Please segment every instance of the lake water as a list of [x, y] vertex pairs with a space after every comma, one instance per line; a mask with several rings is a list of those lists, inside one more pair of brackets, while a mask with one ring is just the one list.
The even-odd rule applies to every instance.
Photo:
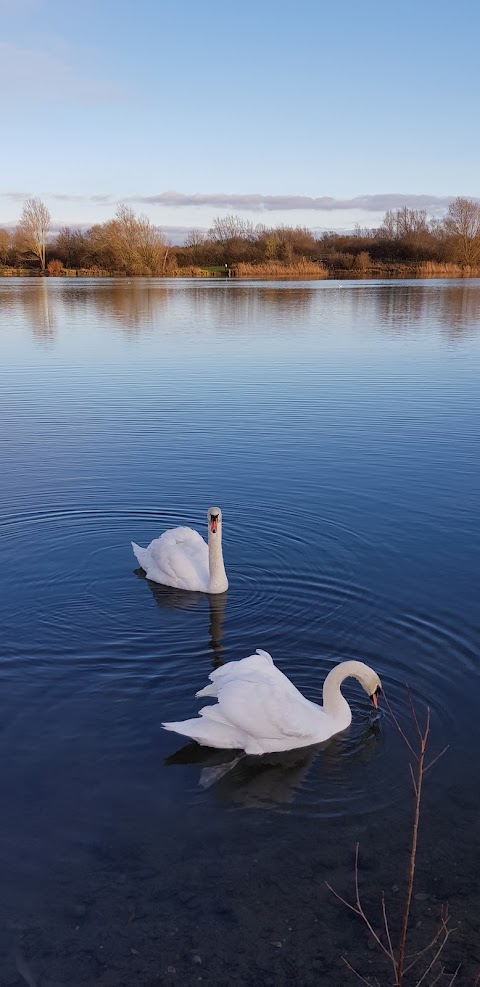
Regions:
[[[480, 483], [479, 451], [480, 281], [275, 283], [6, 279], [0, 282], [0, 621], [0, 870], [1, 984], [20, 987], [29, 977], [41, 987], [152, 987], [157, 984], [340, 985], [356, 981], [341, 962], [342, 953], [367, 976], [385, 970], [356, 918], [333, 899], [323, 882], [350, 894], [354, 845], [360, 841], [361, 880], [374, 911], [384, 888], [395, 928], [404, 881], [412, 802], [407, 752], [382, 703], [379, 717], [355, 681], [344, 688], [353, 710], [352, 727], [325, 747], [260, 760], [244, 759], [208, 788], [210, 758], [161, 728], [161, 720], [194, 716], [199, 704], [194, 695], [215, 666], [264, 647], [307, 697], [320, 701], [324, 675], [341, 658], [359, 658], [374, 666], [402, 723], [411, 735], [405, 682], [409, 681], [420, 709], [428, 702], [432, 711], [431, 755], [451, 746], [426, 779], [412, 925], [429, 929], [445, 899], [458, 929], [445, 954], [448, 970], [463, 962], [465, 983], [480, 969], [479, 613]], [[216, 599], [154, 587], [136, 567], [129, 541], [145, 545], [166, 527], [187, 523], [206, 535], [206, 509], [221, 505], [228, 594]]]

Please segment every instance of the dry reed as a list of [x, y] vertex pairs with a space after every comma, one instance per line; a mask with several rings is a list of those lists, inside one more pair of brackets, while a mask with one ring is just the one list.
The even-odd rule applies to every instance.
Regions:
[[442, 263], [434, 261], [425, 261], [417, 265], [416, 270], [416, 276], [420, 278], [460, 278], [464, 277], [469, 278], [473, 278], [480, 277], [480, 267], [446, 262]]
[[247, 263], [243, 262], [236, 264], [234, 268], [235, 276], [239, 278], [271, 278], [300, 279], [304, 278], [315, 279], [323, 279], [328, 277], [329, 273], [323, 264], [302, 260], [301, 261], [290, 263], [285, 263], [274, 261], [259, 263]]

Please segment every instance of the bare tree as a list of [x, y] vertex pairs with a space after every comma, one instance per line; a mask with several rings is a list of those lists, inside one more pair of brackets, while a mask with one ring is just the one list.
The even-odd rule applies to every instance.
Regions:
[[9, 251], [10, 247], [11, 239], [9, 232], [5, 228], [0, 228], [0, 263], [5, 264]]
[[163, 237], [159, 231], [144, 214], [137, 217], [132, 209], [124, 204], [120, 204], [117, 208], [115, 219], [111, 225], [115, 247], [121, 259], [122, 266], [128, 273], [158, 275], [163, 273], [166, 257], [166, 248]]
[[454, 239], [459, 259], [463, 265], [474, 265], [480, 261], [480, 203], [459, 196], [450, 204], [445, 222], [445, 231]]
[[57, 236], [52, 246], [52, 251], [54, 255], [62, 260], [66, 268], [81, 268], [86, 266], [87, 262], [87, 255], [88, 243], [87, 236], [79, 229], [71, 229], [67, 227], [63, 227], [59, 231]]
[[380, 232], [390, 237], [399, 239], [416, 235], [420, 233], [428, 232], [428, 224], [426, 210], [417, 210], [404, 207], [396, 210], [388, 210], [385, 214], [382, 226]]
[[206, 237], [206, 233], [202, 230], [195, 228], [191, 228], [188, 233], [185, 240], [185, 247], [195, 248], [201, 246], [205, 243]]
[[106, 269], [134, 276], [161, 276], [165, 271], [168, 249], [160, 232], [145, 215], [136, 216], [135, 211], [125, 204], [119, 204], [114, 219], [103, 224], [92, 227], [88, 235], [90, 253], [95, 262]]
[[21, 218], [17, 228], [16, 235], [17, 241], [21, 249], [31, 251], [40, 261], [42, 271], [45, 271], [46, 251], [46, 242], [51, 218], [48, 209], [40, 199], [36, 197], [25, 200]]
[[247, 220], [244, 220], [238, 215], [229, 214], [223, 217], [215, 217], [208, 235], [214, 242], [218, 242], [224, 245], [232, 240], [252, 238], [254, 234], [255, 230], [254, 224]]

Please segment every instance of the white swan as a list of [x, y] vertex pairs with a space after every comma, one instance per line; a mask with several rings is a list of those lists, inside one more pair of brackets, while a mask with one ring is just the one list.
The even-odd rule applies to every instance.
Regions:
[[133, 551], [140, 565], [145, 571], [147, 578], [160, 584], [185, 590], [215, 594], [225, 592], [229, 586], [225, 571], [222, 550], [222, 514], [220, 509], [213, 507], [208, 510], [208, 545], [198, 532], [188, 527], [179, 527], [165, 531], [159, 538], [153, 540], [147, 548], [142, 548], [132, 542]]
[[212, 683], [196, 693], [197, 697], [217, 697], [218, 704], [202, 707], [198, 717], [183, 721], [163, 723], [164, 728], [192, 738], [202, 745], [217, 748], [235, 748], [254, 755], [291, 750], [325, 741], [351, 724], [351, 710], [340, 690], [341, 683], [349, 676], [355, 676], [376, 706], [381, 684], [378, 676], [367, 664], [354, 660], [344, 661], [333, 668], [326, 677], [323, 687], [323, 707], [306, 699], [277, 667], [267, 652], [257, 649], [257, 653], [238, 661], [229, 662], [208, 675]]

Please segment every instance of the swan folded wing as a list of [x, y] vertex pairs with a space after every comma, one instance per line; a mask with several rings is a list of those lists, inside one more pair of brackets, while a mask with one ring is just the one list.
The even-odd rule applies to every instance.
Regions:
[[149, 545], [151, 558], [155, 566], [178, 584], [190, 584], [199, 580], [208, 587], [209, 575], [208, 548], [206, 543], [196, 530], [184, 527], [167, 530], [159, 539]]
[[196, 697], [217, 696], [220, 689], [229, 681], [239, 681], [245, 678], [250, 681], [253, 673], [263, 677], [277, 674], [291, 684], [274, 664], [271, 655], [267, 652], [257, 649], [256, 654], [248, 656], [238, 661], [232, 661], [227, 663], [210, 673], [209, 678], [212, 684], [196, 692]]
[[200, 710], [200, 715], [216, 720], [239, 730], [248, 737], [273, 739], [285, 737], [305, 738], [311, 734], [314, 715], [310, 704], [298, 692], [298, 698], [279, 680], [254, 676], [250, 679], [241, 677], [227, 682], [218, 690], [218, 705]]

